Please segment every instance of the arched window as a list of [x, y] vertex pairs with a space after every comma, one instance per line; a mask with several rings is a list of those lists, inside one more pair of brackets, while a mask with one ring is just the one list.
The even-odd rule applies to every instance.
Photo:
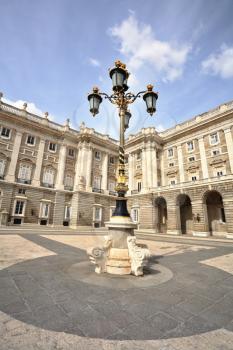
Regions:
[[43, 176], [43, 183], [46, 185], [51, 185], [51, 187], [54, 183], [54, 177], [55, 173], [54, 169], [50, 168], [46, 168], [44, 171]]
[[24, 182], [26, 181], [30, 181], [31, 179], [31, 177], [32, 165], [27, 163], [21, 163], [19, 168], [18, 179], [24, 181]]
[[4, 173], [5, 169], [6, 161], [2, 159], [0, 159], [0, 179], [4, 177]]
[[70, 174], [66, 174], [65, 179], [65, 184], [64, 182], [65, 186], [72, 188], [70, 187], [73, 187], [73, 184], [74, 180], [72, 175]]

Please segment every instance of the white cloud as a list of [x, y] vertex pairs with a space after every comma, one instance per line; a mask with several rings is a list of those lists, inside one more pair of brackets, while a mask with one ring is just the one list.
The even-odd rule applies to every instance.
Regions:
[[191, 50], [191, 45], [173, 45], [170, 43], [165, 41], [161, 41], [156, 38], [150, 25], [144, 24], [145, 23], [140, 24], [137, 20], [131, 11], [129, 17], [123, 21], [120, 25], [117, 25], [110, 29], [110, 35], [115, 38], [120, 42], [119, 52], [126, 57], [129, 69], [133, 72], [137, 70], [143, 66], [150, 65], [158, 72], [161, 73], [161, 76], [164, 81], [173, 81], [182, 75], [184, 66], [187, 60], [187, 56]]
[[211, 54], [207, 59], [202, 62], [202, 69], [204, 73], [220, 76], [222, 78], [233, 78], [233, 47], [228, 47], [225, 45], [223, 45], [218, 53]]
[[89, 58], [89, 62], [92, 66], [97, 67], [101, 66], [100, 65], [100, 62], [96, 59], [92, 58]]

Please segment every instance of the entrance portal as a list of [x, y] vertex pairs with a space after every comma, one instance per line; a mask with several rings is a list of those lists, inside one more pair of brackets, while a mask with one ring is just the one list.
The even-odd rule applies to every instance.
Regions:
[[216, 191], [209, 191], [206, 195], [204, 199], [204, 204], [205, 202], [207, 210], [208, 228], [210, 233], [212, 234], [224, 232], [226, 231], [226, 222], [224, 208], [222, 197], [220, 193]]
[[193, 228], [193, 223], [192, 206], [190, 198], [188, 195], [182, 194], [183, 195], [179, 195], [177, 199], [177, 203], [179, 212], [178, 211], [178, 216], [180, 216], [180, 229], [182, 234], [184, 234], [191, 233]]
[[155, 201], [155, 205], [157, 209], [156, 228], [158, 233], [166, 233], [167, 231], [167, 205], [166, 200], [162, 197], [158, 197]]

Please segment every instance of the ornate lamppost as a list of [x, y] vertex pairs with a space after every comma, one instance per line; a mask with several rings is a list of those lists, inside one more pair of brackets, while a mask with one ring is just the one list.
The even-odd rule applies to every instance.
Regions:
[[[112, 81], [112, 87], [113, 93], [110, 95], [99, 91], [98, 87], [94, 87], [92, 92], [87, 96], [90, 104], [90, 111], [94, 117], [99, 113], [99, 107], [103, 100], [103, 98], [107, 99], [118, 107], [120, 120], [120, 133], [119, 156], [119, 171], [117, 179], [116, 190], [118, 194], [118, 197], [116, 201], [116, 207], [110, 220], [110, 222], [106, 223], [111, 233], [111, 244], [112, 250], [108, 251], [107, 255], [106, 268], [102, 269], [108, 272], [119, 274], [127, 274], [132, 272], [132, 269], [118, 266], [117, 265], [121, 265], [121, 255], [127, 256], [128, 252], [128, 236], [133, 236], [133, 230], [136, 226], [131, 219], [127, 209], [127, 200], [124, 196], [128, 190], [128, 186], [126, 185], [125, 170], [125, 162], [124, 151], [125, 139], [124, 135], [125, 131], [129, 126], [129, 121], [131, 117], [131, 114], [128, 108], [130, 104], [134, 103], [136, 99], [142, 96], [147, 108], [147, 112], [151, 115], [156, 112], [156, 103], [158, 95], [153, 89], [152, 85], [147, 85], [147, 90], [138, 92], [137, 94], [127, 92], [129, 88], [127, 84], [129, 73], [125, 65], [119, 60], [115, 62], [115, 66], [108, 72]], [[119, 256], [114, 263], [114, 256]]]

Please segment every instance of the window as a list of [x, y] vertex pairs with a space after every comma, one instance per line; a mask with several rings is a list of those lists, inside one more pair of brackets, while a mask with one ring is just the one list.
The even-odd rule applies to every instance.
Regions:
[[18, 177], [21, 180], [30, 181], [31, 177], [31, 173], [32, 167], [30, 164], [20, 164], [19, 172]]
[[72, 148], [68, 149], [68, 156], [74, 158], [74, 149], [70, 149]]
[[54, 170], [52, 169], [45, 169], [43, 176], [43, 183], [50, 185], [53, 185], [54, 183]]
[[194, 150], [194, 145], [193, 141], [189, 141], [188, 143], [187, 141], [187, 148], [188, 152], [190, 152]]
[[31, 135], [28, 135], [27, 138], [26, 142], [29, 146], [30, 145], [34, 146], [35, 144], [35, 137]]
[[20, 194], [26, 194], [26, 189], [20, 188], [18, 190], [19, 195]]
[[95, 159], [97, 160], [101, 160], [101, 155], [100, 151], [95, 151]]
[[64, 215], [66, 220], [69, 220], [71, 215], [71, 207], [68, 205], [66, 205], [65, 208], [65, 215]]
[[220, 154], [220, 150], [218, 149], [214, 150], [212, 152], [213, 157], [214, 156], [216, 156]]
[[127, 163], [128, 165], [128, 157], [127, 157], [124, 159], [126, 165]]
[[95, 176], [94, 179], [93, 183], [93, 187], [97, 189], [101, 189], [101, 177], [99, 177]]
[[169, 162], [169, 167], [173, 167], [174, 165], [174, 163], [172, 161], [170, 164]]
[[210, 135], [210, 144], [213, 145], [218, 143], [219, 142], [218, 133], [214, 133]]
[[2, 127], [1, 132], [1, 136], [4, 138], [8, 138], [9, 140], [10, 136], [10, 129], [5, 127]]
[[192, 178], [192, 181], [196, 181], [197, 180], [197, 176], [193, 175], [195, 176], [192, 176], [191, 180]]
[[174, 180], [170, 180], [170, 184], [173, 185], [177, 184], [176, 183], [176, 180], [172, 179]]
[[6, 162], [5, 164], [5, 160], [0, 159], [0, 178], [4, 176], [5, 166]]
[[57, 145], [55, 143], [49, 142], [49, 151], [54, 152], [56, 152]]
[[221, 170], [222, 171], [217, 171], [217, 175], [218, 177], [223, 176], [223, 171]]
[[73, 176], [69, 174], [67, 174], [65, 178], [65, 186], [69, 187], [73, 187]]
[[138, 223], [139, 219], [139, 209], [135, 208], [134, 207], [131, 211], [131, 216], [132, 220], [134, 223]]
[[138, 161], [139, 160], [141, 159], [141, 152], [138, 152], [136, 157]]
[[94, 207], [94, 220], [97, 221], [101, 221], [102, 217], [102, 208], [100, 207]]
[[114, 164], [115, 162], [115, 160], [113, 156], [110, 156], [109, 158], [109, 162], [110, 164]]
[[195, 161], [195, 157], [193, 156], [188, 158], [189, 162], [191, 162]]
[[138, 193], [139, 191], [140, 193], [142, 186], [141, 182], [137, 182]]
[[23, 215], [24, 203], [24, 201], [17, 200], [15, 206], [15, 210], [14, 214], [17, 215]]
[[42, 203], [41, 208], [41, 217], [43, 218], [47, 218], [49, 217], [49, 213], [50, 205], [49, 203]]
[[173, 157], [174, 153], [173, 152], [173, 148], [169, 148], [168, 151], [168, 157]]

